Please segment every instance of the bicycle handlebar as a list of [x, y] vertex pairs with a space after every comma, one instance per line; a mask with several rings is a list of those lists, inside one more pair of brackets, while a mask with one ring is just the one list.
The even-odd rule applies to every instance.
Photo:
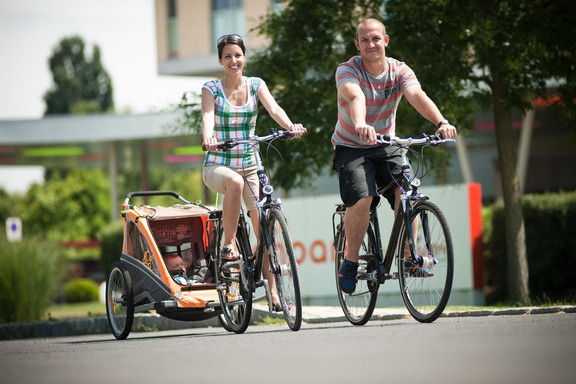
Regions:
[[408, 147], [412, 145], [426, 145], [426, 144], [435, 146], [441, 144], [449, 142], [455, 142], [455, 139], [444, 139], [439, 135], [429, 135], [423, 134], [423, 138], [416, 139], [411, 137], [407, 138], [401, 138], [396, 136], [384, 135], [378, 135], [377, 142], [379, 144], [389, 145], [393, 145], [401, 147]]
[[[268, 141], [273, 139], [280, 138], [284, 140], [288, 140], [294, 136], [294, 132], [290, 131], [283, 130], [279, 131], [274, 128], [270, 128], [270, 134], [265, 136], [257, 136], [257, 135], [247, 139], [231, 139], [213, 144], [215, 148], [227, 150], [241, 144], [250, 144]], [[208, 149], [202, 144], [202, 148], [205, 152]]]

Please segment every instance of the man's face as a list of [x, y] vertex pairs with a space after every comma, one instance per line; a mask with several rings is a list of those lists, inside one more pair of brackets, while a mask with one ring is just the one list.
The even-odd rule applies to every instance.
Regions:
[[363, 60], [367, 62], [372, 62], [385, 59], [385, 49], [389, 41], [389, 36], [384, 33], [382, 26], [376, 23], [371, 23], [366, 25], [362, 25], [358, 30], [358, 35], [355, 44]]

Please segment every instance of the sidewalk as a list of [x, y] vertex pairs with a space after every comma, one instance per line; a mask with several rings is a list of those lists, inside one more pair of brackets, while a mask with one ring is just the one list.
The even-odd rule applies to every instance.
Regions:
[[[107, 319], [103, 317], [61, 321], [49, 321], [34, 323], [10, 324], [0, 324], [0, 340], [73, 336], [93, 334], [108, 334], [113, 338], [108, 328]], [[197, 322], [175, 321], [153, 314], [136, 314], [131, 332], [140, 332], [213, 327], [221, 327], [217, 318]], [[556, 306], [552, 307], [528, 307], [450, 311], [443, 312], [442, 317], [464, 317], [510, 315], [522, 315], [560, 313], [576, 313], [576, 306]], [[347, 321], [340, 307], [308, 306], [303, 308], [303, 323], [326, 323]], [[396, 320], [411, 317], [405, 308], [376, 308], [370, 320]], [[252, 323], [256, 323], [269, 316], [282, 318], [282, 314], [270, 314], [265, 306], [255, 305], [253, 310]]]

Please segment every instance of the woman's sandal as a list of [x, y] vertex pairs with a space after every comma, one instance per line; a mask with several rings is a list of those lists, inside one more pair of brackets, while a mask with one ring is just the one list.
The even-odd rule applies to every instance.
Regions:
[[228, 247], [223, 247], [220, 254], [221, 259], [223, 259], [227, 261], [235, 261], [239, 260], [239, 255], [237, 251], [232, 248]]
[[[282, 312], [282, 305], [281, 305], [279, 296], [277, 292], [272, 292], [271, 294], [272, 306], [272, 310], [275, 312]], [[278, 300], [273, 300], [276, 298]]]

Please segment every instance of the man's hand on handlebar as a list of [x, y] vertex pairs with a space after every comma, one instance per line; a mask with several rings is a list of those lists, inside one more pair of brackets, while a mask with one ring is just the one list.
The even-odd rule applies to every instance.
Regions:
[[455, 139], [457, 135], [457, 133], [456, 129], [453, 125], [449, 124], [442, 124], [435, 133], [435, 135], [440, 135], [441, 138], [446, 139]]
[[361, 124], [363, 125], [356, 125], [355, 129], [361, 140], [363, 142], [367, 144], [376, 144], [377, 138], [377, 134], [375, 130], [372, 126], [365, 124]]

